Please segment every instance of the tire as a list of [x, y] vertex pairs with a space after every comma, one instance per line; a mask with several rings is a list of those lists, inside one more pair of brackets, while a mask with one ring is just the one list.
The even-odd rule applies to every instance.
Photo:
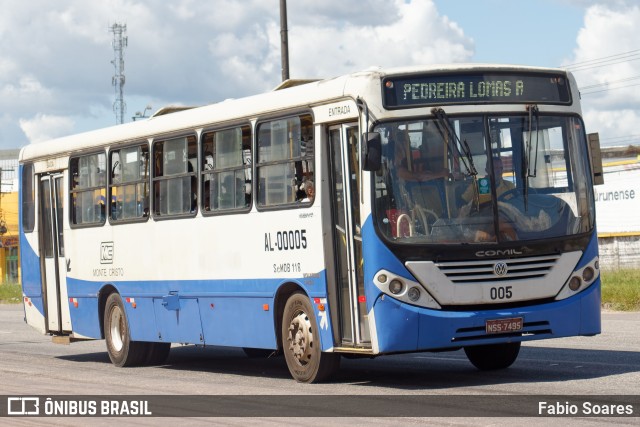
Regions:
[[514, 363], [518, 356], [521, 345], [520, 342], [465, 347], [464, 350], [470, 362], [477, 368], [481, 370], [495, 370], [507, 368]]
[[129, 327], [123, 302], [119, 294], [113, 292], [108, 298], [105, 306], [104, 317], [104, 330], [107, 347], [107, 351], [110, 359], [113, 364], [120, 367], [136, 366], [145, 363], [148, 353], [148, 348], [147, 343], [131, 341]]
[[146, 358], [144, 364], [147, 365], [159, 365], [164, 364], [169, 355], [171, 347], [171, 343], [151, 342], [140, 343], [148, 347], [147, 352]]
[[308, 297], [302, 293], [298, 292], [291, 295], [287, 301], [283, 314], [281, 327], [282, 347], [288, 368], [292, 376], [297, 382], [306, 383], [320, 382], [328, 379], [338, 370], [340, 363], [340, 355], [336, 353], [322, 353], [321, 347], [316, 318], [311, 304]]

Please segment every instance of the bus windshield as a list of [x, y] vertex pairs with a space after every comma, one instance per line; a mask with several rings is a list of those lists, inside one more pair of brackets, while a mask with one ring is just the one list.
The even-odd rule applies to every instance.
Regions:
[[590, 231], [594, 225], [594, 203], [588, 187], [591, 183], [583, 124], [577, 116], [542, 115], [535, 106], [529, 106], [526, 114], [517, 115], [447, 116], [440, 109], [434, 118], [380, 123], [375, 129], [382, 137], [382, 168], [375, 176], [375, 215], [377, 227], [385, 238], [392, 242], [424, 244], [495, 243], [510, 241], [525, 241], [566, 236]]

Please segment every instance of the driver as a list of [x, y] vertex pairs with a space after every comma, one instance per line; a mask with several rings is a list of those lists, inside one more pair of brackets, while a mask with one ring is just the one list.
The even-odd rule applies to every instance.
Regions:
[[[504, 180], [503, 175], [503, 160], [499, 157], [492, 157], [493, 169], [493, 176], [496, 187], [496, 195], [499, 197], [506, 192], [515, 188], [515, 186], [512, 182]], [[491, 173], [491, 166], [488, 160], [485, 170], [488, 175], [477, 180], [478, 184], [478, 189], [479, 205], [482, 206], [491, 201], [491, 194], [489, 174]], [[466, 205], [461, 208], [460, 213], [462, 217], [468, 215], [474, 202], [474, 195], [475, 191], [471, 184], [461, 196]]]
[[[516, 187], [512, 182], [503, 179], [503, 163], [501, 157], [494, 157], [488, 161], [485, 169], [487, 174], [491, 174], [491, 165], [493, 168], [493, 180], [496, 186], [496, 193], [497, 198]], [[478, 179], [478, 189], [479, 207], [481, 208], [491, 202], [491, 192], [489, 175], [482, 178]], [[463, 194], [462, 197], [467, 204], [460, 209], [460, 217], [468, 216], [474, 204], [474, 188], [471, 184]], [[499, 225], [499, 230], [504, 239], [513, 241], [517, 239], [517, 234], [511, 223], [500, 220]], [[475, 238], [475, 242], [486, 242], [495, 241], [495, 233], [491, 230], [483, 230], [481, 229], [476, 231]], [[492, 160], [492, 165], [488, 162]]]

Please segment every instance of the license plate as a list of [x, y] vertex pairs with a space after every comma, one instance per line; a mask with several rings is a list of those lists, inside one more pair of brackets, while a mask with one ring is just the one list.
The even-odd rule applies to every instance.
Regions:
[[487, 320], [485, 324], [487, 334], [495, 334], [517, 332], [521, 331], [523, 328], [523, 318], [519, 317], [520, 318], [497, 319], [491, 320]]

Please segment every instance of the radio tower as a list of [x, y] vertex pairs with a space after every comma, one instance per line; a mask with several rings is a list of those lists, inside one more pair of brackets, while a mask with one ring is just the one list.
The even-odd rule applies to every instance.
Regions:
[[113, 40], [114, 58], [111, 62], [114, 66], [115, 73], [112, 79], [112, 84], [115, 88], [116, 99], [113, 105], [113, 109], [116, 116], [116, 122], [121, 125], [124, 121], [124, 115], [126, 111], [126, 103], [124, 102], [123, 91], [123, 87], [125, 83], [124, 66], [124, 50], [127, 46], [128, 40], [126, 36], [126, 24], [123, 25], [115, 23], [110, 27], [110, 30], [113, 34]]

